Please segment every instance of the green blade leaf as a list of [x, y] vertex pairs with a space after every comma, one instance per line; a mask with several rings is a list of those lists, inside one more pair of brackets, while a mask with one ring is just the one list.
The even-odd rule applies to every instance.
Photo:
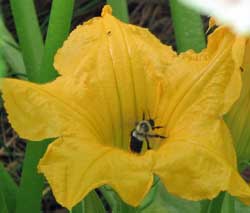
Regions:
[[235, 212], [240, 213], [250, 213], [250, 206], [247, 206], [237, 199], [235, 199]]
[[225, 192], [221, 192], [219, 195], [210, 202], [209, 207], [207, 212], [210, 213], [216, 213], [214, 212], [220, 213], [222, 209], [223, 201], [225, 196]]
[[202, 50], [206, 45], [205, 40], [205, 36], [203, 27], [200, 15], [198, 14], [194, 11], [184, 6], [176, 0], [170, 0], [170, 5], [171, 13], [173, 21], [174, 28], [178, 52], [182, 52], [187, 50], [192, 49], [198, 52]]
[[41, 62], [43, 51], [43, 42], [36, 14], [33, 0], [10, 0], [12, 12], [13, 14], [17, 32], [20, 45], [22, 52], [25, 65], [28, 76], [30, 81], [36, 81], [39, 73], [38, 73]]
[[11, 73], [16, 73], [14, 74], [19, 75], [23, 76], [26, 75], [25, 67], [24, 64], [21, 52], [20, 51], [18, 44], [15, 41], [10, 33], [7, 29], [5, 25], [1, 16], [0, 17], [0, 36], [1, 34], [0, 41], [0, 50], [2, 57], [2, 61], [3, 59], [6, 64], [6, 66], [8, 65], [11, 69]]
[[50, 17], [48, 31], [46, 38], [44, 56], [43, 54], [42, 64], [39, 71], [39, 82], [43, 83], [54, 79], [58, 75], [53, 66], [54, 56], [57, 50], [61, 46], [63, 42], [67, 37], [70, 27], [73, 10], [74, 2], [74, 0], [54, 0], [52, 6], [52, 11]]
[[82, 201], [75, 206], [74, 207], [70, 212], [71, 213], [85, 213], [84, 208], [84, 201]]
[[200, 207], [201, 205], [200, 213], [207, 213], [207, 212], [209, 208], [210, 202], [212, 201], [208, 200], [203, 200], [201, 201], [200, 202]]
[[8, 213], [8, 210], [6, 204], [5, 199], [2, 192], [0, 190], [0, 212], [3, 213]]
[[160, 181], [159, 177], [155, 176], [154, 177], [154, 182], [152, 186], [151, 187], [150, 191], [141, 203], [139, 207], [138, 206], [139, 211], [144, 211], [142, 210], [146, 209], [154, 202], [157, 195], [158, 189], [160, 185]]
[[39, 161], [39, 160], [45, 151], [49, 141], [44, 141], [40, 142], [28, 142], [27, 147], [26, 145], [25, 158], [23, 164], [23, 170], [22, 174], [21, 181], [17, 197], [17, 204], [16, 213], [29, 213], [40, 212], [41, 207], [42, 191], [44, 187], [44, 180], [43, 176], [38, 174], [37, 171], [37, 165]]
[[138, 207], [134, 207], [130, 206], [122, 201], [119, 196], [112, 188], [107, 186], [101, 187], [101, 191], [108, 202], [112, 208], [112, 212], [117, 213], [135, 213], [133, 212], [140, 213], [181, 213], [183, 212], [188, 213], [195, 213], [200, 211], [200, 207], [199, 202], [195, 202], [184, 200], [174, 196], [167, 192], [164, 186], [158, 178], [155, 178], [155, 180], [151, 190], [144, 199]]
[[76, 205], [71, 211], [71, 213], [104, 213], [105, 211], [104, 207], [100, 199], [95, 191], [91, 191], [85, 198], [85, 199]]
[[224, 197], [224, 201], [223, 201], [221, 213], [233, 213], [237, 212], [235, 210], [235, 201], [234, 197], [227, 193], [226, 193]]
[[[16, 198], [17, 190], [18, 190], [17, 186], [11, 177], [5, 169], [1, 163], [0, 164], [0, 192], [2, 197], [0, 199], [0, 212], [2, 213], [5, 207], [1, 205], [5, 205], [6, 207], [6, 211], [7, 209], [9, 213], [13, 213], [15, 212], [16, 202]], [[4, 202], [5, 204], [2, 203]]]
[[[8, 67], [6, 61], [5, 61], [1, 52], [0, 50], [0, 78], [5, 77], [7, 75]], [[1, 49], [1, 45], [0, 47]]]
[[150, 212], [159, 213], [186, 213], [194, 213], [199, 212], [200, 208], [200, 206], [198, 202], [194, 202], [185, 200], [172, 195], [168, 193], [163, 184], [159, 181], [159, 183], [158, 190], [152, 203], [146, 208], [139, 211], [139, 212], [144, 213], [152, 213]]
[[102, 203], [100, 199], [96, 193], [97, 192], [94, 191], [90, 192], [84, 200], [84, 205], [85, 203], [84, 208], [86, 213], [104, 213], [105, 211], [105, 210]]
[[125, 0], [107, 0], [107, 3], [112, 6], [113, 14], [116, 17], [122, 21], [128, 23], [129, 21], [128, 9], [127, 5], [127, 1]]

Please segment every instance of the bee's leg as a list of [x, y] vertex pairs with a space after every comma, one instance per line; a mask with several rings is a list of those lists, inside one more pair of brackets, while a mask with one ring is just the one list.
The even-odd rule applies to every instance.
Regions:
[[165, 126], [155, 126], [152, 128], [153, 130], [156, 129], [165, 128], [163, 127]]
[[158, 135], [159, 134], [149, 135], [148, 133], [147, 137], [156, 138], [166, 139], [167, 137], [166, 136]]
[[150, 150], [151, 149], [149, 141], [147, 137], [145, 137], [145, 138], [147, 145], [147, 149]]
[[143, 112], [142, 119], [143, 120], [145, 120], [145, 112]]

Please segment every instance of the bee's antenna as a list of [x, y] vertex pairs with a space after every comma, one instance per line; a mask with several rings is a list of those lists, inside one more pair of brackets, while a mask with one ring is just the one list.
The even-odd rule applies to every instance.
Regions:
[[148, 109], [146, 110], [148, 115], [149, 119], [151, 119], [150, 112]]
[[143, 110], [142, 120], [145, 120], [145, 112]]
[[154, 120], [158, 118], [156, 117], [152, 118], [150, 114], [150, 112], [147, 108], [146, 110], [146, 114], [145, 114], [144, 110], [143, 112], [142, 119], [145, 120], [146, 119], [146, 115], [149, 115], [148, 116], [148, 118], [152, 120]]
[[153, 117], [155, 118], [151, 117], [150, 112], [147, 108], [147, 113], [149, 117], [149, 119], [154, 120], [158, 119], [156, 118], [158, 117]]

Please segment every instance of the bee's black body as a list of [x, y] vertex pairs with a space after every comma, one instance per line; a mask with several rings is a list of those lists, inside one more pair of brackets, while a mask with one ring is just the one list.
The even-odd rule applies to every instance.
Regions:
[[130, 150], [137, 153], [140, 153], [142, 149], [143, 143], [144, 142], [140, 140], [133, 136], [133, 133], [134, 129], [131, 133], [130, 146]]
[[130, 149], [132, 152], [139, 153], [141, 152], [143, 146], [143, 142], [146, 141], [147, 145], [147, 149], [151, 149], [148, 138], [159, 138], [163, 139], [167, 137], [156, 134], [150, 134], [154, 129], [158, 129], [163, 127], [161, 126], [155, 126], [155, 123], [153, 119], [145, 120], [145, 116], [143, 113], [143, 120], [137, 123], [136, 124], [135, 128], [131, 131], [130, 138]]

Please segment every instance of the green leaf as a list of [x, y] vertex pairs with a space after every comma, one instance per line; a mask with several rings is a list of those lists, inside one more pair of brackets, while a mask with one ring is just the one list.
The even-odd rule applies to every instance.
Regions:
[[229, 111], [224, 117], [227, 124], [233, 137], [233, 139], [237, 155], [237, 159], [240, 167], [244, 167], [240, 168], [240, 172], [245, 166], [250, 166], [250, 142], [249, 144], [250, 138], [250, 100], [249, 96], [250, 92], [250, 64], [249, 60], [250, 50], [250, 44], [249, 40], [246, 44], [246, 47], [243, 60], [241, 76], [242, 82], [241, 94], [239, 98]]
[[[0, 53], [0, 78], [5, 77], [7, 75], [8, 67], [1, 53], [1, 50]], [[1, 49], [1, 45], [0, 47]]]
[[44, 141], [40, 142], [28, 142], [27, 147], [26, 145], [25, 158], [23, 164], [23, 170], [22, 174], [21, 181], [17, 197], [17, 204], [16, 213], [33, 213], [40, 212], [41, 207], [42, 191], [44, 187], [44, 180], [43, 176], [37, 173], [37, 165], [41, 157], [45, 151], [49, 141]]
[[199, 202], [194, 202], [185, 200], [172, 195], [168, 193], [164, 186], [160, 181], [159, 183], [158, 190], [154, 200], [148, 207], [142, 210], [141, 210], [137, 212], [146, 213], [152, 213], [150, 212], [159, 213], [185, 213], [196, 213], [200, 211], [200, 207]]
[[111, 208], [113, 213], [130, 213], [137, 212], [137, 208], [131, 206], [125, 203], [119, 196], [110, 186], [106, 185], [99, 188], [105, 199], [108, 203]]
[[84, 208], [86, 213], [104, 213], [105, 211], [105, 210], [102, 203], [100, 199], [96, 193], [97, 192], [94, 191], [90, 192], [84, 200], [84, 205], [85, 203]]
[[220, 213], [222, 209], [222, 206], [225, 195], [225, 192], [221, 192], [219, 195], [210, 202], [209, 207], [207, 212], [210, 213]]
[[169, 3], [170, 3], [171, 15], [173, 22], [177, 47], [178, 52], [182, 52], [187, 50], [192, 49], [198, 52], [202, 50], [206, 45], [205, 40], [205, 36], [202, 21], [200, 15], [198, 14], [194, 11], [184, 6], [176, 0], [170, 0]]
[[203, 200], [201, 201], [200, 202], [200, 207], [201, 205], [200, 213], [207, 213], [207, 212], [209, 208], [210, 202], [212, 201], [208, 200]]
[[14, 18], [15, 23], [19, 41], [24, 61], [27, 73], [29, 80], [33, 81], [37, 81], [39, 75], [38, 71], [40, 66], [43, 52], [43, 42], [36, 14], [33, 0], [10, 0], [12, 13]]
[[84, 201], [82, 201], [76, 205], [70, 212], [71, 213], [85, 213], [84, 208]]
[[100, 199], [96, 193], [95, 191], [91, 191], [85, 198], [85, 199], [76, 205], [71, 211], [71, 213], [104, 213], [105, 211], [105, 210], [102, 203]]
[[[2, 56], [2, 60], [4, 60], [6, 66], [8, 65], [11, 69], [11, 73], [22, 76], [25, 76], [26, 74], [25, 68], [21, 52], [20, 51], [19, 47], [10, 33], [7, 29], [5, 25], [1, 16], [0, 17], [0, 36], [1, 34], [0, 41], [0, 55]], [[3, 76], [2, 73], [1, 76]]]
[[4, 197], [2, 192], [0, 190], [0, 212], [3, 213], [8, 213], [8, 211]]
[[235, 198], [229, 194], [227, 193], [225, 193], [224, 199], [223, 201], [221, 213], [233, 213], [237, 212], [235, 210]]
[[[220, 213], [234, 213], [235, 211], [235, 198], [225, 192], [221, 192], [217, 197], [212, 200], [205, 200], [200, 202], [201, 204], [201, 209], [200, 213], [215, 213], [213, 212]], [[238, 212], [237, 210], [236, 212]]]
[[121, 200], [115, 191], [112, 190], [112, 188], [106, 185], [99, 188], [99, 189], [104, 197], [105, 199], [108, 203], [112, 210], [112, 212], [117, 212], [120, 207], [121, 204], [119, 203], [123, 202]]
[[198, 213], [200, 210], [200, 206], [199, 202], [194, 202], [181, 199], [174, 196], [167, 192], [164, 186], [158, 178], [155, 178], [155, 180], [151, 190], [138, 207], [134, 207], [130, 206], [122, 201], [117, 193], [108, 186], [101, 187], [101, 191], [108, 202], [112, 208], [112, 212], [117, 213], [174, 213]]
[[240, 213], [250, 213], [250, 206], [247, 206], [237, 199], [235, 197], [235, 212]]
[[159, 177], [155, 176], [154, 177], [154, 182], [151, 188], [149, 193], [148, 194], [144, 199], [138, 208], [139, 211], [142, 211], [152, 204], [155, 200], [155, 198], [157, 194], [160, 183], [158, 182], [160, 181]]
[[44, 83], [54, 79], [58, 75], [53, 66], [54, 56], [56, 52], [61, 46], [64, 40], [67, 38], [70, 27], [73, 10], [74, 2], [74, 0], [54, 0], [52, 6], [52, 10], [50, 16], [48, 31], [46, 38], [44, 54], [43, 55], [42, 64], [39, 71], [39, 79], [37, 79], [39, 82]]
[[5, 169], [1, 163], [0, 164], [0, 193], [1, 191], [0, 212], [2, 213], [4, 209], [1, 209], [3, 204], [2, 202], [4, 202], [9, 213], [13, 213], [15, 212], [16, 202], [16, 198], [17, 190], [18, 190], [17, 186], [11, 177]]

